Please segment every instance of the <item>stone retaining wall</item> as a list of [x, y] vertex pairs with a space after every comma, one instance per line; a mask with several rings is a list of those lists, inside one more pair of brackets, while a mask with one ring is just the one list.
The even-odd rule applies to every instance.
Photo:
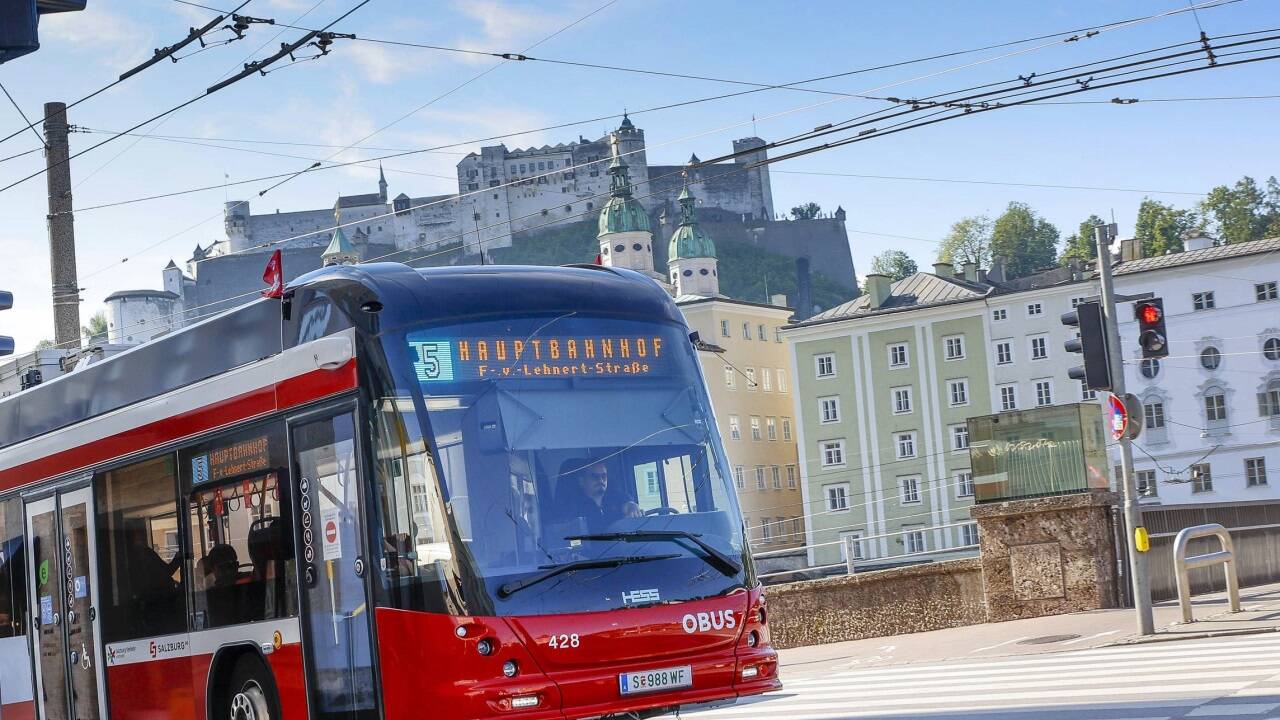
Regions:
[[942, 562], [771, 586], [766, 591], [772, 640], [776, 647], [787, 648], [925, 631], [983, 623], [986, 619], [981, 562], [977, 558]]

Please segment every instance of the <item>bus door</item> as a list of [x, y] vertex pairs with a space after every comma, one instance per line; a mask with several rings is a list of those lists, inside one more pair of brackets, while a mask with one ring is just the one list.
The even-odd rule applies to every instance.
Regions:
[[97, 583], [94, 519], [90, 487], [84, 486], [77, 489], [57, 491], [54, 495], [26, 503], [26, 515], [33, 646], [36, 658], [35, 681], [38, 717], [47, 720], [99, 720], [106, 715], [103, 709], [101, 655], [98, 650]]
[[377, 720], [377, 693], [373, 664], [372, 621], [367, 585], [369, 555], [364, 538], [354, 416], [350, 411], [293, 421], [290, 425], [290, 443], [297, 486], [301, 584], [304, 642], [312, 720]]

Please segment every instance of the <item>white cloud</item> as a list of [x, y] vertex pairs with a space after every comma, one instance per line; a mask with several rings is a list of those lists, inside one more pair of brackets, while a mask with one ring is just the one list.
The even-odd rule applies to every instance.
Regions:
[[478, 36], [459, 41], [464, 47], [501, 52], [518, 52], [534, 39], [545, 35], [566, 22], [568, 17], [545, 13], [525, 7], [516, 7], [501, 0], [462, 0], [454, 4], [461, 13], [479, 23]]
[[130, 18], [105, 10], [102, 3], [89, 3], [87, 9], [81, 12], [45, 15], [40, 21], [40, 37], [42, 41], [69, 45], [73, 50], [101, 54], [105, 62], [114, 67], [125, 67], [145, 60], [150, 54], [140, 48], [154, 48], [149, 30]]
[[343, 46], [340, 51], [344, 57], [353, 60], [369, 81], [379, 84], [390, 84], [397, 76], [397, 72], [409, 67], [420, 67], [420, 65], [409, 65], [400, 61], [385, 48], [381, 46], [357, 41], [353, 41]]

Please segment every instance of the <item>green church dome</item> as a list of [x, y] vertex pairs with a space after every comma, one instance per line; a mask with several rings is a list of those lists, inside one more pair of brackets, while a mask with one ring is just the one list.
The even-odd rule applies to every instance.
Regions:
[[680, 224], [671, 237], [668, 250], [668, 261], [693, 258], [716, 258], [715, 247], [711, 237], [700, 229], [697, 224], [694, 209], [695, 200], [686, 185], [679, 197], [681, 208], [681, 217]]
[[598, 219], [598, 235], [634, 231], [651, 232], [649, 217], [641, 203], [633, 197], [626, 164], [615, 156], [610, 165], [609, 172], [612, 177], [610, 197], [602, 209]]

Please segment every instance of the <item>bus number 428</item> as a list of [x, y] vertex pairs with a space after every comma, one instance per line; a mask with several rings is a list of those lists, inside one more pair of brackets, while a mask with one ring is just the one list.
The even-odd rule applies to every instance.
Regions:
[[580, 644], [580, 636], [576, 634], [569, 634], [551, 635], [549, 641], [548, 646], [553, 649], [579, 648]]

